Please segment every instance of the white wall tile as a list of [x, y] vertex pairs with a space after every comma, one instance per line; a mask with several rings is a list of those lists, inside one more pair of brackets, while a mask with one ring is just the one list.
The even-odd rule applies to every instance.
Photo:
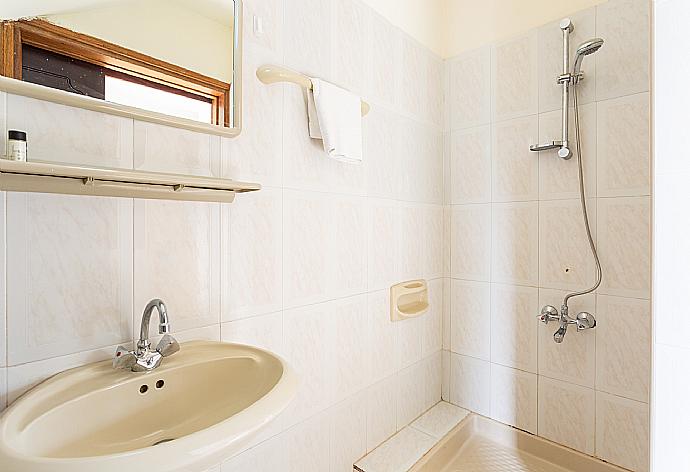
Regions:
[[398, 353], [398, 341], [400, 330], [396, 323], [392, 322], [390, 318], [390, 313], [389, 290], [383, 290], [376, 292], [372, 292], [367, 295], [369, 307], [371, 351], [371, 370], [372, 380], [379, 380], [394, 374], [397, 370], [399, 364]]
[[496, 364], [491, 364], [491, 417], [496, 420], [516, 427], [534, 434], [537, 432], [537, 375], [506, 367]]
[[599, 199], [597, 206], [597, 242], [602, 265], [605, 269], [602, 284], [598, 292], [603, 294], [641, 298], [648, 298], [650, 289], [650, 197], [623, 197]]
[[[580, 290], [586, 287], [591, 287], [595, 281], [595, 264], [582, 218], [581, 201], [577, 200], [563, 200], [539, 202], [539, 282], [541, 287], [560, 289]], [[596, 202], [593, 198], [586, 201], [591, 233], [596, 241]]]
[[491, 292], [489, 283], [458, 280], [451, 280], [450, 339], [450, 347], [453, 352], [486, 360], [490, 360]]
[[279, 353], [284, 352], [283, 343], [283, 334], [282, 329], [283, 325], [282, 313], [278, 312], [224, 323], [221, 326], [221, 340], [224, 342], [233, 342], [255, 346]]
[[65, 196], [42, 194], [8, 193], [7, 198], [7, 272], [12, 275], [7, 281], [8, 365], [14, 365], [97, 348], [130, 340], [132, 331], [132, 209], [130, 200], [109, 198]]
[[397, 404], [400, 392], [398, 385], [397, 375], [393, 375], [373, 385], [367, 389], [367, 423], [366, 432], [367, 452], [371, 451], [396, 432], [396, 422]]
[[491, 370], [491, 365], [489, 362], [473, 358], [452, 353], [450, 363], [450, 398], [451, 403], [474, 412], [487, 416], [490, 416]]
[[649, 425], [648, 404], [639, 402], [597, 391], [596, 400], [597, 419], [596, 424], [596, 456], [607, 461], [635, 471], [644, 472], [649, 471]]
[[[492, 264], [491, 279], [495, 282], [523, 285], [537, 286], [539, 269], [538, 206], [538, 202], [527, 202], [523, 203], [514, 203], [492, 204], [492, 236], [491, 240], [492, 250]], [[485, 235], [480, 236], [485, 239]]]
[[[562, 104], [562, 86], [555, 81], [563, 72], [563, 40], [562, 31], [559, 26], [560, 20], [542, 26], [538, 31], [539, 71], [539, 110], [542, 112], [560, 109]], [[595, 37], [595, 8], [589, 8], [567, 16], [572, 20], [573, 30], [569, 37], [571, 62], [575, 57], [575, 52], [581, 43]], [[590, 59], [583, 61], [582, 68], [586, 78], [578, 84], [579, 101], [582, 105], [594, 101], [595, 85], [595, 60]]]
[[440, 440], [468, 415], [468, 411], [448, 403], [444, 402], [439, 402], [432, 408], [417, 419], [410, 426]]
[[134, 121], [134, 169], [206, 176], [220, 176], [220, 137], [165, 126], [151, 123]]
[[[331, 0], [284, 0], [284, 42], [288, 45], [294, 45], [285, 49], [285, 61], [288, 66], [313, 76], [318, 75], [329, 78], [331, 70], [331, 49], [332, 39], [331, 16], [333, 5]], [[300, 48], [295, 45], [302, 45]]]
[[285, 466], [286, 456], [285, 443], [286, 445], [285, 437], [281, 435], [265, 442], [234, 457], [221, 465], [221, 472], [245, 472], [250, 470], [253, 472], [273, 472], [280, 469]]
[[292, 428], [284, 433], [286, 460], [279, 470], [284, 470], [288, 472], [322, 472], [329, 469], [330, 463], [329, 435], [324, 433], [329, 427], [328, 414], [320, 414]]
[[400, 245], [401, 240], [399, 230], [399, 216], [401, 212], [398, 202], [390, 200], [379, 200], [369, 199], [369, 210], [367, 227], [368, 237], [368, 290], [386, 289], [398, 281]]
[[225, 205], [221, 208], [223, 221], [223, 298], [222, 317], [224, 321], [280, 310], [282, 306], [283, 284], [282, 273], [283, 251], [283, 229], [282, 220], [283, 212], [282, 189], [263, 188], [260, 192], [254, 192], [244, 195], [238, 195], [232, 205]]
[[134, 321], [139, 322], [141, 311], [150, 299], [159, 298], [166, 302], [174, 331], [183, 330], [220, 323], [220, 205], [207, 203], [136, 200], [134, 204], [134, 293]]
[[56, 104], [15, 95], [7, 95], [7, 129], [27, 131], [28, 141], [28, 159], [96, 166], [131, 168], [133, 164], [133, 124], [131, 119], [124, 118]]
[[[539, 358], [538, 363], [540, 375], [592, 388], [595, 386], [596, 336], [601, 325], [597, 324], [597, 329], [578, 332], [572, 326], [568, 331], [562, 343], [558, 344], [554, 340], [553, 335], [558, 327], [558, 323], [551, 323], [547, 325], [539, 324]], [[569, 306], [571, 317], [583, 311], [594, 314], [599, 322], [599, 313], [595, 308], [595, 298], [592, 294], [569, 299]], [[560, 310], [563, 298], [568, 292], [548, 289], [539, 289], [539, 308], [549, 304]]]
[[643, 93], [600, 102], [597, 105], [597, 152], [598, 158], [597, 181], [598, 185], [597, 192], [598, 196], [627, 196], [648, 195], [650, 191], [650, 122], [649, 93]]
[[647, 402], [649, 398], [649, 386], [651, 374], [651, 317], [649, 301], [598, 295], [596, 315], [597, 321], [596, 335], [597, 343], [597, 384], [597, 389], [636, 400]]
[[371, 79], [370, 92], [373, 100], [391, 109], [399, 109], [401, 89], [402, 53], [402, 42], [403, 36], [400, 30], [389, 23], [386, 19], [374, 12], [371, 12], [371, 42], [369, 46], [371, 53]]
[[[547, 200], [573, 198], [579, 198], [579, 183], [574, 110], [570, 108], [569, 113], [569, 136], [571, 140], [571, 149], [574, 155], [568, 160], [559, 158], [556, 151], [544, 151], [539, 153], [539, 200]], [[582, 148], [583, 170], [585, 178], [585, 192], [587, 197], [595, 197], [597, 190], [597, 104], [591, 103], [579, 107], [581, 144]], [[562, 121], [562, 115], [560, 110], [539, 114], [539, 143], [546, 143], [561, 139]]]
[[396, 422], [398, 431], [402, 429], [410, 423], [422, 413], [425, 409], [425, 383], [420, 380], [424, 378], [425, 371], [423, 363], [418, 363], [402, 370], [397, 374], [399, 391], [406, 393], [399, 396], [397, 403]]
[[473, 203], [485, 203], [491, 201], [491, 130], [489, 126], [466, 129], [452, 132], [451, 136], [450, 151], [450, 203], [454, 204]]
[[491, 363], [497, 363], [534, 373], [537, 373], [537, 334], [538, 322], [536, 317], [539, 312], [538, 299], [538, 289], [534, 287], [524, 287], [505, 285], [491, 284]]
[[401, 153], [401, 141], [400, 137], [402, 130], [397, 115], [384, 108], [373, 106], [366, 118], [362, 123], [364, 139], [364, 164], [366, 175], [366, 189], [369, 197], [396, 198], [401, 194], [401, 187], [400, 176], [403, 171], [398, 164]]
[[590, 455], [594, 454], [595, 440], [595, 394], [594, 390], [540, 376], [539, 381], [538, 412], [538, 435]]
[[537, 200], [539, 195], [539, 163], [538, 156], [529, 150], [530, 145], [537, 143], [539, 139], [538, 115], [533, 115], [493, 124], [492, 129], [492, 201], [499, 202]]
[[446, 62], [449, 72], [449, 92], [447, 98], [450, 110], [450, 129], [459, 129], [482, 125], [489, 123], [491, 115], [491, 90], [490, 86], [491, 62], [491, 51], [489, 47], [479, 49], [465, 53]]
[[[7, 366], [7, 301], [6, 278], [6, 236], [7, 232], [6, 217], [6, 193], [0, 191], [0, 296], [4, 301], [0, 303], [0, 367]], [[0, 393], [5, 391], [0, 384]]]
[[443, 299], [443, 283], [442, 279], [436, 279], [428, 282], [429, 310], [421, 318], [422, 329], [421, 334], [422, 339], [421, 344], [421, 357], [424, 358], [436, 353], [442, 349], [442, 321]]
[[424, 66], [426, 56], [426, 52], [421, 44], [408, 36], [404, 36], [402, 42], [402, 74], [401, 81], [402, 85], [401, 92], [401, 109], [404, 114], [411, 117], [418, 117], [421, 111], [425, 109], [426, 92], [425, 87], [420, 87], [419, 84], [427, 84], [427, 70]]
[[490, 281], [491, 259], [491, 240], [490, 236], [492, 224], [491, 217], [491, 204], [479, 204], [477, 205], [464, 205], [452, 206], [451, 213], [451, 273], [453, 277], [471, 280]]
[[337, 57], [338, 61], [333, 61], [333, 73], [334, 79], [339, 85], [359, 94], [364, 94], [368, 87], [369, 70], [371, 49], [367, 46], [371, 43], [369, 36], [371, 32], [369, 25], [372, 10], [360, 2], [349, 0], [333, 0], [333, 15], [334, 19], [333, 38], [333, 57]]
[[[443, 277], [444, 262], [444, 215], [443, 206], [439, 205], [424, 205], [421, 209], [422, 213], [424, 241], [422, 245], [424, 251], [423, 264], [423, 276], [428, 280]], [[419, 241], [417, 238], [417, 243], [419, 246]]]
[[339, 300], [332, 308], [334, 328], [336, 335], [333, 341], [334, 356], [331, 367], [333, 377], [334, 401], [339, 401], [363, 389], [370, 381], [370, 362], [372, 361], [369, 350], [369, 317], [366, 295]]
[[330, 429], [329, 433], [330, 441], [329, 447], [330, 465], [329, 472], [352, 472], [354, 462], [366, 454], [367, 398], [363, 392], [349, 398], [332, 408], [330, 415]]
[[492, 115], [494, 122], [538, 113], [538, 38], [535, 30], [523, 35], [500, 43], [492, 47], [492, 67], [491, 71], [492, 93]]
[[410, 469], [419, 459], [425, 453], [436, 443], [436, 439], [412, 427], [407, 427], [398, 433], [371, 454], [356, 463], [357, 467], [361, 470], [372, 471], [405, 471]]
[[[606, 42], [595, 55], [596, 65], [596, 99], [602, 100], [649, 90], [650, 75], [649, 70], [650, 40], [649, 36], [650, 8], [649, 2], [645, 0], [612, 0], [596, 6], [596, 36], [603, 38]], [[592, 60], [588, 57], [585, 61]]]

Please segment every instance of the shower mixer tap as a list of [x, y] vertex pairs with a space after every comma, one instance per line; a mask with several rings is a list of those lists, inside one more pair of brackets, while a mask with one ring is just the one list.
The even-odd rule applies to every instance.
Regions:
[[539, 320], [545, 324], [555, 321], [560, 323], [559, 327], [553, 336], [556, 343], [562, 343], [567, 332], [568, 326], [574, 324], [577, 328], [577, 332], [596, 327], [596, 320], [593, 315], [587, 312], [579, 312], [575, 318], [570, 317], [569, 312], [568, 304], [563, 304], [560, 311], [552, 305], [547, 305], [543, 307], [539, 316]]

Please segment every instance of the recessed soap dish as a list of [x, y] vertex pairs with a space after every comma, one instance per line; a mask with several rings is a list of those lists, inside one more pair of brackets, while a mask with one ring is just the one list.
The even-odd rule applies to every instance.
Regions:
[[419, 316], [425, 313], [429, 309], [427, 284], [424, 279], [403, 282], [392, 286], [390, 290], [390, 295], [391, 321], [398, 321]]

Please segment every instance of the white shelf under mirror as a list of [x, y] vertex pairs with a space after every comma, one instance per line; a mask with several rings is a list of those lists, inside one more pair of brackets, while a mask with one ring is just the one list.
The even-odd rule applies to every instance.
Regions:
[[63, 194], [175, 200], [211, 202], [233, 202], [236, 193], [256, 191], [262, 189], [260, 184], [218, 178], [111, 168], [88, 167], [41, 162], [22, 162], [0, 159], [0, 190], [24, 192], [56, 193]]

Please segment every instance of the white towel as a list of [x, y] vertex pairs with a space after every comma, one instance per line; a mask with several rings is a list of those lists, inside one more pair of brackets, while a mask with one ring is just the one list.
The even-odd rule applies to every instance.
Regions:
[[325, 152], [331, 157], [337, 160], [350, 163], [361, 163], [363, 158], [362, 145], [361, 100], [358, 96], [335, 85], [319, 79], [311, 78], [313, 89], [308, 92], [308, 100], [309, 132], [311, 138], [322, 139]]

